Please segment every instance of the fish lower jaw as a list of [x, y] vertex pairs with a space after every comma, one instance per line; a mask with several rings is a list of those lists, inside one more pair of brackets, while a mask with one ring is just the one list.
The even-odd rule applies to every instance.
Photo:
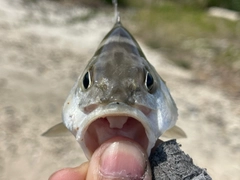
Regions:
[[106, 141], [112, 138], [120, 136], [128, 138], [136, 142], [141, 145], [143, 149], [147, 149], [148, 147], [148, 139], [143, 126], [139, 121], [131, 117], [123, 116], [108, 116], [104, 118], [99, 118], [90, 124], [84, 136], [83, 140], [86, 147], [89, 152], [90, 155], [92, 155], [94, 151]]

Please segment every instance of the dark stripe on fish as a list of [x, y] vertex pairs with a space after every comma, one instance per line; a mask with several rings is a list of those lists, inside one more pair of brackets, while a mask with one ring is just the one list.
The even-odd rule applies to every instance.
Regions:
[[118, 43], [120, 42], [111, 42], [101, 47], [96, 51], [95, 56], [97, 56], [104, 53], [104, 52], [108, 52], [108, 53], [117, 48], [121, 49], [121, 48], [125, 50], [129, 53], [131, 54], [131, 53], [135, 55], [145, 57], [141, 50], [140, 51], [134, 46], [130, 44], [124, 42]]
[[122, 26], [120, 22], [119, 22], [117, 23], [116, 23], [112, 30], [108, 33], [100, 44], [98, 50], [96, 51], [95, 56], [97, 56], [101, 54], [102, 53], [111, 51], [114, 48], [118, 48], [118, 47], [126, 49], [128, 53], [132, 53], [139, 56], [146, 58], [137, 42], [136, 41], [128, 31]]

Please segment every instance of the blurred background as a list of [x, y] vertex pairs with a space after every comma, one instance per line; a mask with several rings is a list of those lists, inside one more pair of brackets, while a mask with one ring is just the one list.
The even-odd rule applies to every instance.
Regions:
[[[47, 179], [54, 171], [66, 167], [74, 167], [87, 160], [73, 136], [53, 138], [47, 138], [40, 136], [44, 131], [61, 121], [61, 108], [73, 84], [97, 48], [100, 42], [113, 25], [114, 21], [114, 12], [111, 0], [18, 0], [12, 1], [0, 0], [0, 144], [0, 180], [11, 179], [25, 180], [36, 179]], [[130, 31], [140, 44], [146, 56], [166, 82], [179, 109], [179, 119], [177, 123], [187, 134], [187, 138], [178, 140], [186, 154], [193, 158], [194, 163], [202, 168], [206, 168], [212, 178], [220, 180], [240, 180], [240, 174], [240, 14], [240, 0], [197, 0], [193, 1], [187, 0], [130, 0], [119, 0], [119, 9], [123, 25]]]

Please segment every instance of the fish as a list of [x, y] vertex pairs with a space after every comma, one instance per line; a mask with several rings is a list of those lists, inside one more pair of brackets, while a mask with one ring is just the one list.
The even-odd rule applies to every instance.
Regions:
[[129, 138], [140, 144], [150, 156], [151, 150], [159, 137], [165, 133], [171, 136], [171, 132], [179, 137], [187, 137], [183, 130], [175, 125], [178, 117], [178, 109], [164, 81], [147, 59], [136, 40], [126, 28], [122, 24], [119, 18], [101, 42], [96, 51], [79, 77], [72, 88], [63, 106], [62, 116], [63, 122], [56, 125], [43, 134], [45, 136], [66, 135], [67, 129], [73, 134], [80, 145], [87, 158], [90, 159], [95, 150], [104, 142], [116, 136], [121, 136]]

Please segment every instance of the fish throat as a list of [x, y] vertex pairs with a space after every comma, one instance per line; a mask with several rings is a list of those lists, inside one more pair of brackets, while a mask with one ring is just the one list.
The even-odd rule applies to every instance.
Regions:
[[84, 139], [86, 146], [90, 151], [91, 154], [103, 143], [109, 139], [110, 139], [117, 136], [121, 136], [126, 137], [133, 140], [138, 143], [145, 149], [147, 149], [148, 144], [148, 140], [145, 131], [145, 129], [139, 121], [134, 118], [126, 116], [108, 116], [104, 118], [99, 118], [97, 119], [88, 127], [84, 137]]

